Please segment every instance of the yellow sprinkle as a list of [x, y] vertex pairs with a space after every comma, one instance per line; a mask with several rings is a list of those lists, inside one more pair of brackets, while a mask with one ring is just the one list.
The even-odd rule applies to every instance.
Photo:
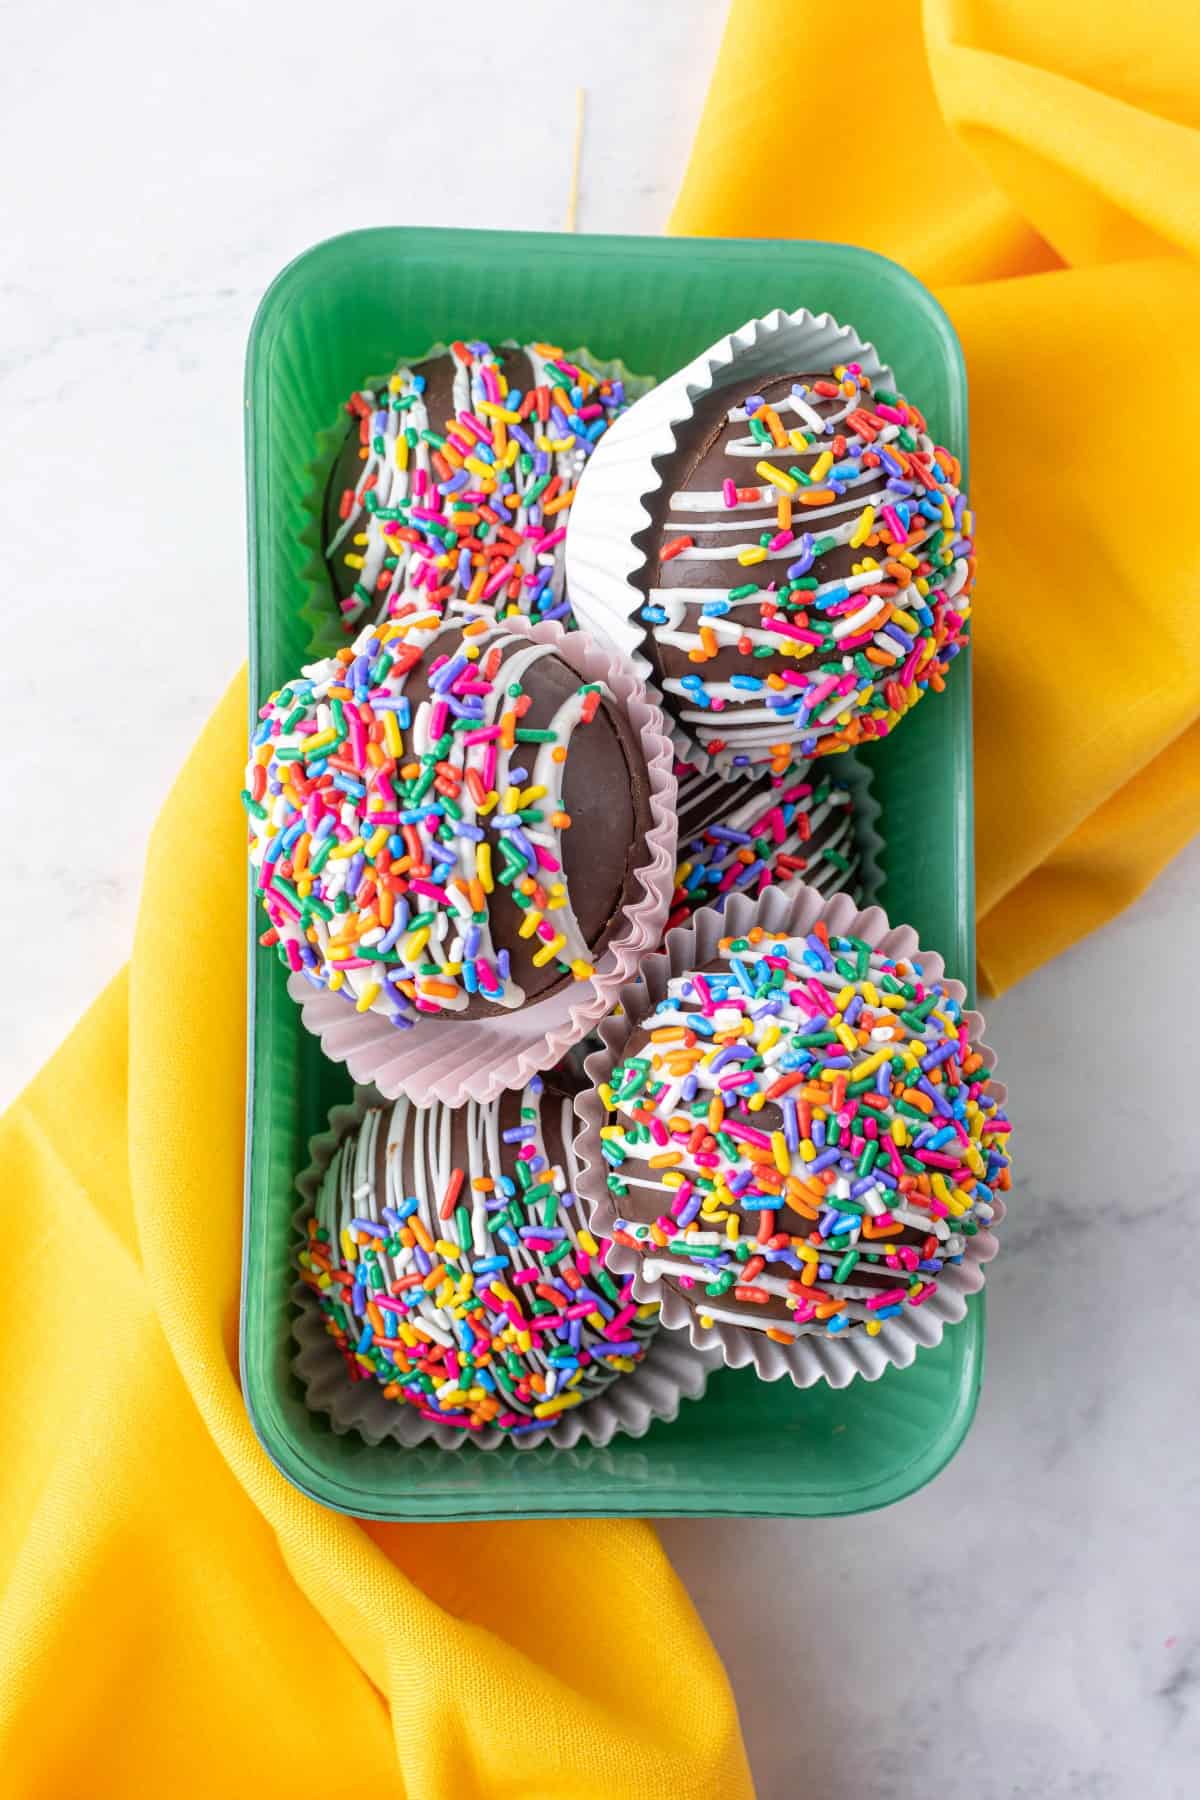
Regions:
[[365, 560], [363, 556], [353, 552], [347, 552], [343, 558], [344, 565], [355, 570], [362, 569], [365, 565]]
[[817, 458], [812, 467], [808, 472], [811, 482], [814, 486], [819, 484], [832, 466], [834, 461], [832, 452], [826, 448]]
[[773, 485], [786, 495], [794, 494], [798, 490], [799, 484], [793, 477], [765, 461], [760, 461], [756, 466], [756, 473], [765, 481]]
[[787, 434], [790, 446], [798, 452], [803, 452], [809, 449], [809, 440], [799, 428], [790, 428]]
[[398, 759], [403, 753], [403, 739], [395, 713], [390, 710], [383, 710], [383, 734], [388, 753], [393, 759]]
[[594, 966], [579, 958], [570, 964], [571, 973], [576, 980], [586, 980], [591, 979], [595, 972]]
[[362, 1014], [369, 1009], [380, 992], [381, 982], [376, 981], [368, 984], [364, 989], [357, 1001], [355, 1010]]
[[366, 854], [373, 859], [385, 845], [390, 832], [386, 826], [379, 826], [366, 845]]
[[786, 1138], [782, 1131], [771, 1132], [771, 1145], [776, 1168], [784, 1175], [790, 1173], [790, 1157]]
[[742, 565], [748, 566], [760, 563], [766, 560], [768, 552], [765, 546], [757, 545], [739, 552], [737, 561]]
[[408, 933], [404, 941], [401, 954], [402, 960], [409, 963], [414, 963], [429, 940], [430, 929], [427, 925], [414, 932]]
[[493, 892], [494, 888], [491, 865], [491, 846], [485, 843], [476, 846], [476, 876], [485, 894]]
[[852, 1028], [840, 1023], [836, 1028], [836, 1034], [843, 1046], [852, 1054], [857, 1048], [857, 1038]]
[[340, 1237], [343, 1258], [346, 1263], [352, 1265], [356, 1264], [358, 1259], [358, 1253], [354, 1238], [348, 1227], [343, 1227]]
[[331, 852], [329, 860], [333, 861], [349, 859], [363, 849], [363, 839], [359, 836], [355, 836], [344, 844], [340, 845]]
[[590, 1232], [585, 1229], [580, 1229], [577, 1234], [579, 1245], [586, 1255], [595, 1256], [599, 1254], [599, 1248], [598, 1244]]
[[565, 936], [558, 934], [554, 939], [544, 945], [531, 959], [534, 966], [542, 967], [552, 960], [565, 945], [566, 941]]
[[524, 938], [532, 937], [543, 920], [543, 914], [535, 908], [531, 907], [525, 914], [519, 929], [519, 937]]

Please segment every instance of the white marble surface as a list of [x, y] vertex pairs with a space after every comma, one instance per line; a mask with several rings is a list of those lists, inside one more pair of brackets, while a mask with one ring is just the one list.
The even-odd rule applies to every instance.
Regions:
[[[576, 83], [590, 100], [579, 217], [582, 229], [656, 231], [665, 221], [723, 23], [724, 0], [601, 0], [586, 8], [516, 0], [503, 13], [471, 2], [454, 8], [457, 56], [446, 62], [434, 7], [394, 9], [375, 53], [366, 14], [344, 35], [337, 10], [305, 0], [95, 6], [63, 0], [55, 8], [5, 8], [0, 60], [4, 267], [0, 280], [0, 462], [8, 644], [0, 680], [6, 730], [0, 820], [11, 876], [0, 888], [0, 942], [30, 946], [31, 921], [53, 938], [6, 960], [7, 1028], [0, 1038], [0, 1100], [12, 1095], [128, 953], [147, 828], [189, 743], [244, 651], [241, 380], [244, 339], [259, 296], [279, 266], [314, 240], [360, 224], [410, 222], [557, 228], [563, 221]], [[664, 1536], [729, 1663], [763, 1800], [805, 1792], [836, 1800], [1005, 1800], [1009, 1797], [1170, 1800], [1200, 1791], [1200, 1623], [1195, 1406], [1199, 1340], [1181, 1224], [1195, 1225], [1199, 1143], [1190, 1028], [1164, 1014], [1168, 995], [1189, 1008], [1200, 974], [1195, 924], [1200, 852], [1194, 846], [1132, 912], [991, 1009], [990, 1030], [1012, 1087], [1020, 1172], [1005, 1253], [992, 1278], [990, 1368], [976, 1428], [935, 1486], [882, 1516], [816, 1523], [674, 1523]], [[439, 108], [484, 44], [508, 103], [499, 184], [483, 151], [448, 153]], [[49, 701], [43, 657], [65, 613], [75, 649], [67, 703]]]

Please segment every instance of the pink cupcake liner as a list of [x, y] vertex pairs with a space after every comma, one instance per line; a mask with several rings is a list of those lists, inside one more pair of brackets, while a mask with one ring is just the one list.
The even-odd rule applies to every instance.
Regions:
[[[844, 892], [825, 899], [813, 888], [793, 885], [768, 890], [757, 904], [742, 895], [732, 896], [720, 916], [707, 907], [667, 935], [662, 950], [644, 960], [640, 980], [620, 990], [621, 1014], [606, 1019], [598, 1028], [604, 1047], [588, 1057], [584, 1066], [592, 1087], [576, 1099], [578, 1176], [577, 1191], [589, 1210], [592, 1234], [610, 1236], [619, 1211], [609, 1192], [599, 1133], [608, 1118], [596, 1088], [610, 1078], [633, 1032], [665, 996], [670, 978], [701, 968], [716, 955], [720, 938], [743, 935], [755, 925], [801, 937], [822, 921], [832, 934], [858, 936], [880, 952], [915, 962], [926, 982], [944, 980], [948, 992], [962, 1003], [967, 992], [961, 983], [945, 977], [942, 956], [921, 946], [911, 925], [893, 926], [878, 905], [862, 909]], [[633, 1293], [639, 1302], [659, 1302], [664, 1327], [687, 1333], [694, 1348], [720, 1351], [726, 1366], [751, 1367], [766, 1381], [788, 1378], [800, 1388], [824, 1381], [839, 1389], [857, 1377], [874, 1381], [889, 1367], [909, 1367], [919, 1350], [939, 1344], [946, 1327], [964, 1319], [968, 1297], [985, 1286], [985, 1265], [999, 1252], [996, 1231], [983, 1229], [969, 1240], [962, 1262], [939, 1273], [937, 1290], [921, 1307], [884, 1322], [878, 1337], [856, 1332], [837, 1338], [810, 1334], [786, 1346], [767, 1338], [763, 1331], [719, 1322], [704, 1328], [697, 1309], [669, 1284], [646, 1281], [640, 1254], [614, 1241], [605, 1259], [616, 1273], [633, 1275]], [[995, 1053], [983, 1041], [984, 1019], [977, 1011], [963, 1014], [971, 1040], [989, 1070], [995, 1067]], [[991, 1080], [987, 1090], [1002, 1104], [1008, 1090]], [[1001, 1223], [1006, 1208], [996, 1198], [994, 1225]]]
[[345, 1063], [356, 1084], [372, 1084], [389, 1100], [404, 1094], [420, 1107], [438, 1101], [451, 1106], [492, 1099], [507, 1088], [523, 1086], [532, 1075], [555, 1065], [611, 1008], [621, 987], [635, 977], [644, 956], [658, 946], [673, 890], [677, 830], [672, 747], [661, 711], [650, 699], [628, 660], [578, 632], [566, 633], [558, 623], [505, 620], [505, 632], [554, 645], [555, 651], [585, 682], [603, 682], [628, 717], [645, 755], [650, 793], [650, 820], [643, 864], [636, 874], [634, 895], [589, 980], [570, 984], [512, 1013], [478, 1020], [422, 1019], [404, 1031], [374, 1013], [357, 1014], [342, 996], [313, 986], [300, 973], [290, 976], [287, 989], [300, 1008], [303, 1022], [332, 1060]]

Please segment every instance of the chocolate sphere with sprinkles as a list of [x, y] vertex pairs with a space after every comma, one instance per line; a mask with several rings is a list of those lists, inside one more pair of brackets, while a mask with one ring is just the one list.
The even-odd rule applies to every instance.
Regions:
[[857, 896], [862, 859], [851, 792], [822, 766], [792, 765], [778, 775], [759, 772], [739, 780], [728, 779], [710, 766], [706, 771], [680, 762], [675, 769], [678, 783], [678, 861], [668, 929], [683, 923], [702, 905], [722, 912], [731, 893], [745, 893], [755, 899], [772, 886], [801, 881], [826, 896], [840, 890]]
[[598, 1090], [609, 1117], [600, 1136], [616, 1223], [604, 1221], [615, 1242], [639, 1254], [646, 1282], [669, 1284], [693, 1308], [702, 1325], [740, 1326], [786, 1344], [810, 1334], [879, 1333], [885, 1321], [929, 1302], [947, 1265], [962, 1259], [971, 1240], [993, 1217], [995, 1195], [1009, 1186], [1008, 1120], [953, 983], [923, 979], [919, 962], [894, 959], [855, 937], [834, 936], [819, 922], [806, 937], [792, 938], [753, 927], [745, 937], [721, 939], [709, 967], [670, 979], [664, 999], [631, 1036], [609, 1082]]
[[634, 1301], [629, 1278], [614, 1277], [603, 1266], [604, 1245], [590, 1235], [576, 1202], [570, 1099], [535, 1080], [485, 1106], [415, 1108], [406, 1100], [371, 1109], [338, 1147], [325, 1173], [299, 1255], [300, 1276], [313, 1292], [352, 1378], [377, 1380], [388, 1398], [417, 1408], [425, 1419], [476, 1434], [492, 1425], [515, 1437], [542, 1430], [637, 1367], [656, 1328], [657, 1308]]
[[624, 711], [602, 683], [583, 682], [549, 644], [486, 619], [454, 624], [416, 612], [363, 629], [352, 646], [310, 666], [267, 700], [252, 738], [243, 802], [249, 815], [249, 854], [270, 926], [262, 941], [276, 944], [287, 968], [404, 1029], [420, 1015], [472, 1019], [521, 1007], [572, 981], [587, 981], [619, 923], [643, 862], [650, 815], [649, 779], [640, 741]]
[[827, 371], [778, 374], [736, 400], [728, 387], [702, 397], [660, 467], [662, 481], [642, 540], [645, 644], [659, 688], [697, 749], [695, 760], [713, 759], [734, 770], [829, 754], [884, 736], [929, 688], [942, 688], [948, 664], [964, 643], [974, 575], [973, 525], [955, 456], [934, 444], [916, 407], [891, 390], [875, 389], [858, 363]]
[[519, 615], [573, 622], [564, 589], [563, 554], [567, 513], [592, 448], [625, 406], [624, 382], [546, 343], [493, 347], [472, 339], [396, 372], [382, 385], [357, 390], [346, 403], [353, 422], [328, 478], [323, 506], [323, 539], [335, 598], [348, 627], [393, 616], [414, 600], [448, 614], [491, 608], [500, 617]]

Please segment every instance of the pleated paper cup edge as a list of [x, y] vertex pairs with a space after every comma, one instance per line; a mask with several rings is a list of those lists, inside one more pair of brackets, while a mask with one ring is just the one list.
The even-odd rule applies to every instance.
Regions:
[[[1005, 1217], [1004, 1201], [996, 1199], [994, 1221], [969, 1241], [963, 1263], [941, 1273], [937, 1291], [916, 1315], [886, 1321], [876, 1338], [857, 1331], [845, 1338], [806, 1336], [785, 1347], [748, 1326], [700, 1326], [698, 1309], [667, 1283], [646, 1281], [642, 1256], [610, 1238], [618, 1210], [609, 1195], [599, 1133], [607, 1118], [596, 1088], [608, 1080], [630, 1037], [665, 995], [667, 979], [705, 965], [721, 937], [744, 935], [754, 925], [801, 936], [822, 920], [835, 935], [853, 935], [890, 954], [918, 961], [923, 982], [944, 981], [947, 991], [962, 1004], [967, 994], [962, 983], [945, 975], [942, 955], [921, 945], [914, 927], [892, 925], [879, 905], [859, 906], [852, 896], [841, 892], [823, 900], [817, 889], [793, 885], [768, 891], [755, 903], [743, 895], [732, 895], [721, 915], [706, 907], [667, 934], [663, 948], [643, 963], [640, 981], [621, 990], [622, 1013], [604, 1020], [598, 1030], [605, 1048], [592, 1052], [583, 1065], [591, 1087], [576, 1097], [576, 1153], [580, 1167], [576, 1189], [587, 1210], [592, 1235], [609, 1239], [606, 1263], [616, 1274], [632, 1276], [635, 1299], [659, 1304], [663, 1327], [686, 1334], [695, 1349], [719, 1348], [727, 1367], [752, 1367], [766, 1381], [788, 1378], [799, 1388], [822, 1381], [839, 1388], [857, 1377], [874, 1381], [889, 1367], [908, 1367], [919, 1348], [932, 1348], [941, 1342], [945, 1327], [965, 1318], [967, 1297], [985, 1286], [985, 1268], [1001, 1247], [994, 1229]], [[989, 1071], [995, 1067], [995, 1052], [983, 1041], [984, 1017], [974, 1009], [963, 1012], [967, 1030]], [[1001, 1106], [1007, 1098], [1007, 1087], [989, 1076], [988, 1091]], [[712, 947], [697, 950], [698, 939]]]

